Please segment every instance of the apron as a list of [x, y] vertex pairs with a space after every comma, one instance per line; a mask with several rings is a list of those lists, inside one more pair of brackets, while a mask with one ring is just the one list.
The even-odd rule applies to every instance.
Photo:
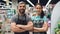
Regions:
[[[25, 20], [24, 18], [24, 20], [19, 18], [19, 14], [18, 13], [18, 18], [16, 22], [16, 24], [27, 25], [26, 15], [24, 15]], [[21, 32], [19, 33], [15, 32], [15, 34], [29, 34], [29, 32], [27, 31], [23, 32]]]

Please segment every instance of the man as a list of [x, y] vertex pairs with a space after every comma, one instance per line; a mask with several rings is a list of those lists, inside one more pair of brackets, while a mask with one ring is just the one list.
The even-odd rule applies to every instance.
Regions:
[[25, 14], [26, 5], [25, 2], [21, 1], [22, 2], [19, 2], [17, 9], [18, 10], [18, 14], [13, 17], [12, 17], [11, 21], [12, 21], [11, 25], [11, 29], [14, 33], [15, 34], [29, 34], [29, 32], [32, 28], [33, 30], [33, 24], [29, 17]]

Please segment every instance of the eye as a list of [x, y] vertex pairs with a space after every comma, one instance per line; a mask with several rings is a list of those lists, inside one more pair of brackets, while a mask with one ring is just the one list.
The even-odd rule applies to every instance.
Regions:
[[24, 5], [23, 7], [25, 7]]
[[24, 6], [19, 6], [22, 7], [26, 7]]
[[40, 8], [35, 8], [38, 9], [42, 9]]
[[20, 7], [22, 7], [21, 5]]
[[40, 8], [35, 8], [38, 9]]

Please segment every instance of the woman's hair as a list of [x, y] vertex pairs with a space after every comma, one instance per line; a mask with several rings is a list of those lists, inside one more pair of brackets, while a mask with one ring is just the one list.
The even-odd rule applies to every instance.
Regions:
[[[44, 15], [43, 9], [40, 15], [42, 19], [43, 18], [45, 14]], [[41, 4], [40, 3], [36, 3], [36, 5], [34, 6], [40, 5], [41, 7], [42, 8], [43, 8]]]
[[36, 3], [35, 6], [40, 5], [41, 7], [42, 8], [43, 8], [41, 4], [40, 3]]

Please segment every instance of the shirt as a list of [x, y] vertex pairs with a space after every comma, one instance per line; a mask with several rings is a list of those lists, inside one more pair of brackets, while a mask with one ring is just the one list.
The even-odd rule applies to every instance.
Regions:
[[[45, 15], [43, 18], [40, 18], [40, 16], [32, 16], [31, 19], [33, 21], [34, 27], [41, 28], [42, 28], [42, 27], [45, 21], [46, 23], [47, 19]], [[46, 32], [33, 32], [33, 34], [46, 34]]]
[[[30, 20], [30, 18], [25, 14], [22, 16], [21, 17], [18, 13], [18, 15], [13, 16], [11, 20], [11, 21], [17, 23], [15, 24], [27, 25], [27, 24]], [[16, 34], [29, 34], [29, 31], [24, 31], [26, 32], [19, 32], [21, 33], [13, 32]]]

